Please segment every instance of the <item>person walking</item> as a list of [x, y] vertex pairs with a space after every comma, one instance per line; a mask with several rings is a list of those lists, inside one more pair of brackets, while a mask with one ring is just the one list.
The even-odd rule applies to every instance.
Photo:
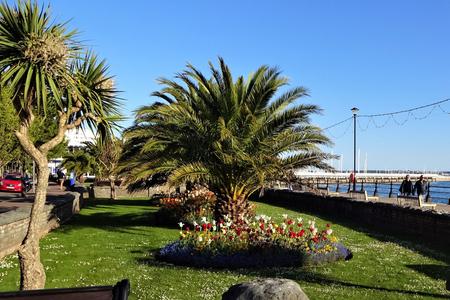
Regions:
[[410, 176], [408, 175], [407, 174], [405, 178], [402, 182], [400, 186], [399, 190], [402, 196], [409, 196], [412, 194], [413, 190], [413, 185], [410, 179]]
[[423, 178], [423, 176], [422, 174], [419, 178], [419, 180], [417, 180], [414, 186], [413, 194], [417, 193], [417, 196], [422, 196], [425, 194], [426, 190], [426, 182]]
[[60, 169], [58, 169], [57, 174], [58, 179], [60, 187], [61, 192], [63, 189], [65, 179], [65, 175], [63, 171]]

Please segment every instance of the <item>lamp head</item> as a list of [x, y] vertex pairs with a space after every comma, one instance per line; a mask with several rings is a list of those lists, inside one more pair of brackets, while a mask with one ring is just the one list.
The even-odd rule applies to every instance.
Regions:
[[359, 112], [359, 109], [355, 107], [351, 109], [352, 114], [355, 115]]

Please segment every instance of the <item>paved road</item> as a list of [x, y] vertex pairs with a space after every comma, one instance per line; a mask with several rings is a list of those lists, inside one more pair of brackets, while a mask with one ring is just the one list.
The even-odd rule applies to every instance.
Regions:
[[[20, 207], [31, 206], [34, 200], [34, 193], [27, 193], [26, 197], [22, 197], [20, 193], [16, 193], [0, 192], [0, 213], [16, 209]], [[66, 192], [60, 190], [58, 186], [54, 183], [49, 183], [49, 186], [47, 190], [47, 195], [50, 196], [48, 200], [50, 200], [52, 196], [60, 196], [65, 194]]]

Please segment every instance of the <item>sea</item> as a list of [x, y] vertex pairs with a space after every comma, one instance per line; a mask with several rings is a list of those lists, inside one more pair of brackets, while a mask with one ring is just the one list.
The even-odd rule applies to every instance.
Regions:
[[[432, 203], [440, 203], [449, 204], [450, 194], [450, 181], [438, 181], [434, 182], [430, 182], [430, 195]], [[390, 184], [378, 184], [378, 196], [383, 197], [388, 197], [390, 192]], [[375, 187], [375, 184], [364, 184], [364, 188], [368, 193], [368, 195], [373, 195]], [[399, 193], [400, 183], [393, 183], [392, 188], [392, 197], [395, 197]], [[341, 183], [339, 190], [341, 192], [345, 192], [348, 188], [348, 184], [342, 185]], [[330, 191], [335, 191], [337, 185], [330, 185], [329, 188]], [[356, 189], [360, 190], [362, 184], [357, 183]]]

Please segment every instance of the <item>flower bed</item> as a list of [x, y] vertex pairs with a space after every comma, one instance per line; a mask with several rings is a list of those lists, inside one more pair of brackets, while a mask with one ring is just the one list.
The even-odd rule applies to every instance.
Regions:
[[158, 223], [169, 224], [174, 224], [179, 221], [191, 224], [195, 222], [200, 222], [200, 218], [212, 218], [214, 211], [214, 206], [216, 199], [215, 195], [205, 187], [196, 185], [193, 190], [185, 192], [176, 196], [172, 197], [161, 198], [158, 204], [162, 207], [158, 211], [156, 216]]
[[228, 218], [219, 222], [209, 221], [204, 217], [200, 224], [195, 223], [192, 228], [180, 222], [180, 239], [163, 247], [157, 254], [158, 259], [176, 264], [203, 267], [231, 268], [250, 267], [296, 266], [314, 265], [346, 259], [350, 259], [352, 255], [350, 251], [337, 241], [329, 224], [321, 231], [317, 228], [314, 221], [308, 221], [305, 225], [301, 218], [291, 219], [285, 214], [282, 223], [276, 223], [269, 217], [262, 215], [249, 220], [244, 218], [233, 224]]

